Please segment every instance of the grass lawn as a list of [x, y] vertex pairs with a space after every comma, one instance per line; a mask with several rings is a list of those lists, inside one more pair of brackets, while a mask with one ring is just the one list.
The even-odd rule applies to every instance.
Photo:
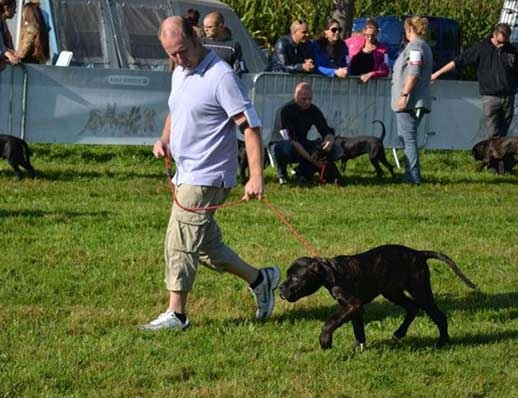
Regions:
[[[477, 171], [468, 151], [423, 151], [421, 157], [424, 183], [418, 187], [403, 185], [387, 176], [379, 181], [367, 159], [356, 159], [348, 163], [347, 186], [278, 186], [271, 168], [267, 170], [267, 198], [323, 256], [357, 253], [381, 244], [394, 243], [444, 252], [455, 260], [466, 275], [480, 287], [475, 292], [466, 287], [445, 264], [430, 259], [432, 284], [439, 307], [448, 315], [452, 345], [441, 350], [433, 347], [438, 334], [432, 322], [421, 313], [411, 326], [407, 338], [395, 345], [389, 338], [402, 320], [403, 310], [380, 298], [366, 307], [367, 349], [361, 353], [353, 351], [354, 339], [350, 323], [336, 331], [332, 350], [322, 351], [317, 341], [324, 322], [338, 306], [324, 289], [292, 305], [279, 300], [270, 321], [255, 322], [253, 301], [244, 283], [227, 275], [219, 275], [201, 267], [187, 309], [193, 327], [183, 332], [142, 333], [135, 329], [165, 309], [167, 295], [163, 282], [163, 241], [171, 203], [162, 162], [152, 158], [149, 147], [33, 145], [33, 163], [40, 177], [17, 181], [4, 160], [0, 165], [0, 397], [449, 397], [518, 397], [518, 236], [518, 172], [503, 176]], [[255, 201], [218, 211], [217, 217], [227, 243], [248, 261], [259, 266], [279, 264], [283, 273], [296, 258], [309, 255], [307, 250], [265, 204]], [[239, 199], [243, 188], [236, 188], [228, 200]]]

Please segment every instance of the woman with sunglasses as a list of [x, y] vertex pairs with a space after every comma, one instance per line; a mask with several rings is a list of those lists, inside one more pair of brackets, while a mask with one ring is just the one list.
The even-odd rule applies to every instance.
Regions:
[[315, 58], [315, 64], [318, 72], [329, 77], [345, 78], [348, 74], [347, 63], [348, 50], [345, 44], [341, 38], [342, 29], [338, 21], [332, 18], [327, 20], [323, 31], [317, 39], [313, 41], [312, 45]]

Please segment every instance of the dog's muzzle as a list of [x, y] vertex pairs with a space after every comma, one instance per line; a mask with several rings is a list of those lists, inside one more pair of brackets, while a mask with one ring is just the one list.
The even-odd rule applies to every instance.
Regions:
[[282, 300], [287, 300], [286, 297], [286, 288], [284, 284], [281, 284], [279, 288], [280, 295], [279, 293], [279, 295]]

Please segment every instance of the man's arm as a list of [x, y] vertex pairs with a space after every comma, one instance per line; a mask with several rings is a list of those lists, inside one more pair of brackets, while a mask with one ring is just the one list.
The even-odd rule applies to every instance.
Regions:
[[456, 67], [455, 62], [453, 61], [451, 61], [438, 70], [431, 75], [431, 81], [432, 83], [440, 76], [445, 73], [447, 73], [455, 69]]
[[244, 111], [232, 117], [237, 126], [246, 126], [242, 128], [244, 137], [250, 175], [249, 179], [244, 188], [244, 192], [243, 199], [248, 200], [255, 198], [261, 200], [263, 196], [264, 192], [263, 163], [264, 165], [263, 154], [263, 147], [261, 137], [261, 132], [259, 127], [250, 127]]
[[164, 157], [168, 153], [168, 149], [170, 137], [171, 129], [171, 115], [168, 111], [168, 113], [165, 120], [163, 129], [161, 137], [155, 143], [153, 149], [153, 153], [155, 157], [160, 158]]
[[325, 117], [321, 111], [317, 106], [313, 106], [313, 111], [314, 123], [319, 133], [323, 138], [322, 148], [327, 151], [331, 150], [333, 144], [335, 140], [334, 134], [334, 130], [329, 126]]

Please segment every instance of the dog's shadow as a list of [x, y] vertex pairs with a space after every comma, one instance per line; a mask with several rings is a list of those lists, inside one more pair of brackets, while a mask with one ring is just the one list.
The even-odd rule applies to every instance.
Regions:
[[[498, 310], [509, 309], [511, 313], [507, 314], [507, 319], [512, 318], [518, 318], [518, 307], [515, 306], [518, 301], [518, 292], [513, 292], [490, 295], [477, 290], [467, 294], [465, 298], [453, 297], [449, 295], [435, 295], [436, 302], [439, 308], [448, 313], [456, 311], [465, 311], [474, 312], [486, 310]], [[278, 320], [284, 322], [294, 322], [301, 319], [316, 320], [325, 321], [337, 311], [338, 304], [334, 304], [309, 308], [299, 308], [285, 312], [277, 317]], [[373, 301], [365, 306], [365, 321], [368, 322], [380, 321], [388, 317], [395, 317], [402, 316], [404, 312], [402, 308], [384, 299]]]

